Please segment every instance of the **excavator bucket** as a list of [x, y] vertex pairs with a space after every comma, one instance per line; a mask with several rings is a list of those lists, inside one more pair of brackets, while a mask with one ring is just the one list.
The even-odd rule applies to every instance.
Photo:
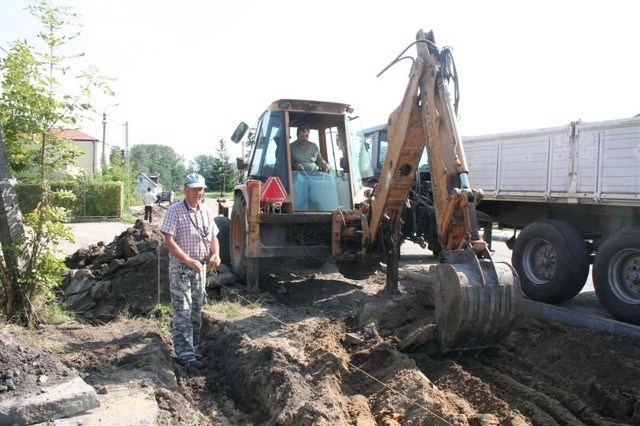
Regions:
[[457, 350], [477, 349], [495, 346], [510, 333], [520, 311], [521, 293], [518, 276], [511, 265], [502, 262], [494, 263], [489, 254], [479, 259], [470, 246], [455, 255], [455, 259], [448, 259], [448, 263], [433, 265], [431, 271], [435, 306], [438, 352], [442, 353]]

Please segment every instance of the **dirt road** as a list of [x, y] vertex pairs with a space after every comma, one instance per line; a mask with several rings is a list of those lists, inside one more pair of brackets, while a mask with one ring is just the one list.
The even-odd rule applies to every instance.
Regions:
[[[107, 390], [124, 383], [152, 392], [159, 411], [156, 424], [403, 425], [640, 425], [640, 339], [568, 326], [523, 315], [510, 335], [498, 347], [435, 356], [418, 347], [401, 352], [398, 345], [415, 326], [433, 323], [434, 314], [423, 283], [405, 279], [400, 283], [401, 295], [392, 297], [378, 293], [385, 286], [383, 273], [364, 281], [345, 280], [330, 261], [321, 268], [309, 269], [292, 258], [272, 269], [263, 268], [260, 280], [262, 293], [249, 299], [243, 296], [243, 288], [211, 287], [209, 305], [205, 308], [201, 351], [206, 369], [190, 373], [176, 363], [163, 323], [145, 319], [121, 318], [103, 326], [69, 325], [28, 332], [31, 342], [48, 348], [68, 365], [81, 372], [83, 378], [95, 388]], [[133, 303], [149, 294], [137, 292], [121, 303]]]

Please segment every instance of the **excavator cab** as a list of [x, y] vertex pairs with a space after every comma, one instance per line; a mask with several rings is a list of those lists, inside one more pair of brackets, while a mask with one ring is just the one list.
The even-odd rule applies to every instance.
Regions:
[[[275, 181], [280, 189], [279, 197], [286, 212], [329, 212], [341, 208], [351, 208], [356, 193], [361, 189], [359, 184], [361, 180], [359, 167], [350, 167], [350, 154], [354, 149], [353, 142], [357, 132], [351, 132], [345, 112], [350, 109], [348, 105], [333, 103], [283, 99], [273, 103], [261, 117], [252, 141], [255, 145], [247, 166], [248, 178], [265, 183]], [[318, 165], [300, 170], [295, 167], [292, 151], [292, 145], [300, 128], [309, 129], [309, 143], [317, 146], [321, 159], [327, 164], [326, 168], [322, 168]], [[365, 159], [361, 164], [367, 164]]]

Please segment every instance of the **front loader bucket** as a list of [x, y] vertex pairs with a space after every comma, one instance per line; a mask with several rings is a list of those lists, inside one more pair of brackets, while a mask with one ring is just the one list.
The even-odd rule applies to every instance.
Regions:
[[457, 263], [451, 262], [432, 266], [431, 273], [434, 295], [436, 322], [438, 341], [438, 351], [442, 353], [454, 350], [475, 349], [495, 346], [510, 333], [520, 311], [521, 293], [518, 277], [511, 265], [500, 262], [495, 264], [487, 253], [488, 258], [479, 259], [469, 246], [462, 254], [456, 257]]

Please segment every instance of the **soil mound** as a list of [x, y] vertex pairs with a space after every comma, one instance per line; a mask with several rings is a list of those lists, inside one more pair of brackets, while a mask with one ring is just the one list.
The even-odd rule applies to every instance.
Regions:
[[169, 301], [168, 284], [168, 252], [163, 244], [164, 237], [157, 227], [142, 220], [138, 219], [132, 227], [123, 232], [107, 245], [101, 242], [80, 249], [65, 259], [65, 264], [70, 269], [62, 286], [66, 307], [86, 320], [96, 322], [107, 322], [115, 319], [124, 314], [147, 317], [157, 304]]

